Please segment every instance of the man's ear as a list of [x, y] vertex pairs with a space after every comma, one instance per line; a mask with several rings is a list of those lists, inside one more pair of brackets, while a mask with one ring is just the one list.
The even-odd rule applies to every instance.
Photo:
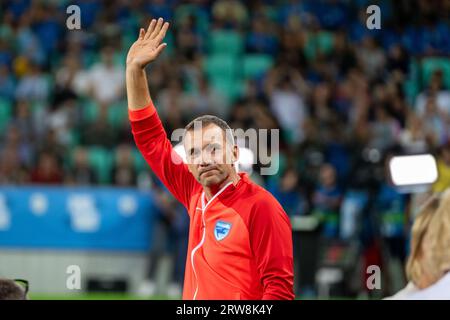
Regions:
[[233, 158], [233, 163], [237, 162], [239, 159], [239, 147], [236, 145], [234, 145], [232, 150]]

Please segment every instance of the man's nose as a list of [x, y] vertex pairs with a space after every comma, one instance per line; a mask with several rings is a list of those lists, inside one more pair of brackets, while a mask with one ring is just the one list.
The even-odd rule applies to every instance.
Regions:
[[208, 152], [203, 152], [201, 156], [200, 163], [201, 166], [208, 166], [214, 164], [214, 160], [210, 153]]

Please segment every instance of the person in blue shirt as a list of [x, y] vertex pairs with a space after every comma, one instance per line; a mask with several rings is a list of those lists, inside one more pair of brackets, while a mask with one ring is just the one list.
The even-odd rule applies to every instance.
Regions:
[[342, 192], [337, 183], [336, 170], [331, 164], [326, 163], [321, 166], [319, 177], [319, 184], [316, 189], [313, 196], [313, 213], [318, 214], [323, 220], [323, 235], [328, 238], [334, 238], [338, 237], [339, 231], [339, 214], [342, 197]]

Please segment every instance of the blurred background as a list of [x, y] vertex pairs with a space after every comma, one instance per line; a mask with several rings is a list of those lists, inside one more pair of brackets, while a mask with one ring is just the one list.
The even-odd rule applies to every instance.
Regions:
[[[0, 277], [29, 279], [31, 298], [147, 298], [181, 298], [189, 220], [185, 211], [153, 176], [134, 145], [127, 116], [124, 65], [127, 50], [152, 17], [162, 17], [171, 23], [164, 54], [147, 69], [150, 92], [169, 135], [199, 115], [210, 113], [226, 119], [232, 128], [280, 129], [279, 169], [277, 175], [259, 176], [260, 162], [248, 171], [254, 180], [273, 193], [292, 219], [295, 253], [295, 290], [298, 298], [341, 298], [378, 299], [394, 293], [406, 284], [404, 265], [408, 253], [410, 229], [419, 205], [430, 195], [450, 187], [450, 1], [404, 0], [393, 1], [339, 0], [270, 1], [204, 0], [104, 1], [7, 0], [0, 3]], [[436, 160], [439, 176], [436, 182], [406, 191], [391, 185], [387, 163], [393, 155], [432, 153]], [[81, 14], [81, 30], [71, 30], [66, 27], [68, 5], [78, 4]], [[380, 7], [381, 29], [368, 30], [366, 8], [373, 3]], [[369, 265], [380, 266], [382, 288], [371, 290], [366, 287]], [[67, 287], [71, 264], [81, 267], [81, 290]]]

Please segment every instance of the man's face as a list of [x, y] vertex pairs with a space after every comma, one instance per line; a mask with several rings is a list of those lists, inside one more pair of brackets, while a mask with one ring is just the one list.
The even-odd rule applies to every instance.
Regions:
[[193, 174], [197, 181], [205, 187], [209, 187], [219, 185], [224, 182], [235, 169], [233, 164], [238, 158], [238, 147], [234, 145], [230, 140], [227, 144], [225, 131], [214, 124], [210, 124], [202, 127], [187, 131], [184, 140], [184, 144], [189, 171]]

